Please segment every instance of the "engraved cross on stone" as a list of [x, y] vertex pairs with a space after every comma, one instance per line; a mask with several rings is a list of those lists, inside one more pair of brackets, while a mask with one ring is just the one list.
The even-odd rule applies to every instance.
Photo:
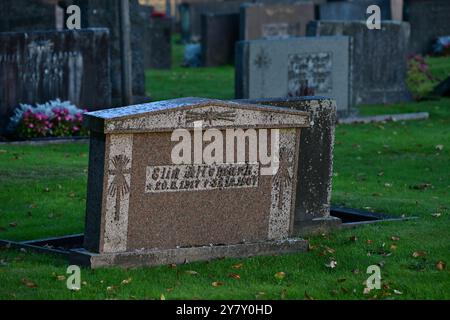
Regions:
[[267, 54], [264, 48], [261, 48], [261, 49], [259, 53], [254, 61], [254, 63], [258, 68], [262, 69], [268, 67], [271, 63], [272, 62], [270, 58]]
[[278, 198], [278, 209], [282, 210], [282, 198], [284, 194], [286, 189], [291, 185], [292, 180], [292, 176], [290, 172], [289, 173], [289, 168], [292, 164], [291, 158], [291, 153], [284, 148], [280, 148], [280, 157], [279, 168], [277, 174], [273, 177], [274, 181], [278, 186], [279, 193]]
[[118, 155], [111, 158], [111, 162], [114, 168], [109, 170], [109, 174], [114, 176], [113, 180], [110, 185], [108, 189], [109, 195], [116, 198], [115, 205], [115, 211], [114, 220], [118, 221], [120, 217], [120, 205], [122, 197], [130, 192], [130, 187], [127, 181], [126, 182], [125, 174], [130, 174], [131, 170], [126, 168], [130, 162], [130, 159], [124, 155]]

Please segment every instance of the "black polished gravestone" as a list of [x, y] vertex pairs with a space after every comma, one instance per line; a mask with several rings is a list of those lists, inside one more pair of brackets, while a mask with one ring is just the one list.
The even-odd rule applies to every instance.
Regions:
[[424, 54], [429, 53], [432, 47], [432, 43], [440, 36], [446, 36], [450, 35], [450, 0], [405, 0], [405, 17], [411, 26], [411, 36], [410, 51], [414, 53]]
[[144, 61], [145, 69], [170, 69], [172, 64], [172, 26], [173, 20], [169, 17], [151, 17], [145, 27], [145, 41], [143, 41], [144, 49]]
[[218, 66], [233, 63], [236, 43], [239, 39], [239, 28], [240, 16], [236, 13], [229, 14], [206, 14], [202, 15], [202, 35], [201, 39], [202, 47], [202, 52], [203, 66], [208, 67]]
[[241, 4], [247, 2], [243, 0], [215, 1], [206, 1], [204, 0], [200, 2], [184, 2], [179, 6], [181, 34], [182, 40], [184, 42], [196, 42], [200, 41], [202, 33], [201, 18], [202, 14], [222, 14], [239, 13]]
[[111, 105], [110, 67], [109, 54], [109, 34], [107, 29], [84, 29], [77, 31], [42, 31], [23, 33], [10, 32], [0, 33], [0, 135], [14, 109], [21, 104], [27, 104], [44, 103], [55, 99], [68, 100], [80, 108], [92, 110], [102, 109]]
[[[117, 106], [121, 104], [121, 68], [120, 33], [120, 24], [118, 6], [118, 1], [104, 0], [72, 0], [72, 3], [80, 6], [82, 19], [82, 27], [95, 27], [108, 28], [110, 32], [111, 77], [113, 105]], [[143, 6], [139, 5], [138, 0], [130, 0], [131, 43], [132, 59], [132, 87], [135, 103], [146, 102], [149, 100], [146, 96], [145, 83], [144, 50], [143, 44], [145, 31], [146, 19], [139, 13], [144, 10]]]

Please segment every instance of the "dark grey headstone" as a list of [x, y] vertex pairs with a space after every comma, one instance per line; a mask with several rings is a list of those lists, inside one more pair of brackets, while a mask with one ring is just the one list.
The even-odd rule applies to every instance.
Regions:
[[111, 101], [109, 46], [109, 35], [107, 29], [83, 29], [79, 31], [46, 31], [23, 33], [0, 33], [0, 96], [0, 128], [4, 128], [7, 121], [12, 114], [14, 109], [22, 103], [28, 104], [43, 103], [59, 98], [63, 100], [68, 100], [80, 108], [94, 110], [110, 106]]
[[411, 36], [410, 51], [416, 53], [424, 54], [429, 52], [431, 50], [432, 44], [438, 37], [450, 35], [450, 1], [446, 0], [409, 0], [405, 2], [406, 10], [406, 20], [411, 24]]
[[[79, 5], [81, 9], [82, 21], [82, 27], [102, 27], [110, 29], [111, 76], [113, 105], [120, 104], [121, 92], [121, 71], [120, 38], [120, 24], [117, 7], [119, 2], [108, 0], [73, 0], [73, 3]], [[131, 39], [132, 58], [133, 90], [133, 95], [140, 97], [145, 96], [144, 49], [143, 45], [146, 19], [139, 13], [142, 9], [137, 0], [130, 0]]]
[[195, 41], [200, 41], [201, 37], [201, 14], [220, 14], [239, 13], [240, 5], [246, 1], [242, 0], [230, 0], [228, 1], [223, 1], [219, 2], [211, 1], [196, 2], [190, 3], [182, 3], [179, 8], [182, 40], [185, 42]]
[[307, 34], [311, 36], [320, 36], [343, 35], [352, 37], [352, 70], [351, 74], [352, 92], [352, 105], [393, 103], [409, 101], [411, 98], [406, 85], [407, 64], [410, 30], [409, 24], [405, 22], [383, 21], [381, 25], [382, 30], [369, 30], [365, 21], [314, 21], [309, 24]]
[[239, 39], [239, 14], [207, 14], [202, 16], [202, 57], [204, 66], [209, 67], [222, 65], [232, 63], [234, 59], [235, 44]]
[[319, 5], [319, 14], [320, 20], [366, 20], [370, 16], [366, 12], [367, 8], [371, 5], [378, 5], [381, 10], [381, 20], [389, 20], [392, 18], [391, 9], [391, 0], [359, 0], [355, 1], [347, 1], [331, 2]]
[[170, 69], [172, 64], [172, 18], [162, 17], [154, 17], [147, 19], [148, 23], [145, 27], [145, 40], [143, 41], [144, 47], [144, 57], [145, 69]]
[[56, 6], [48, 1], [40, 0], [0, 0], [0, 32], [21, 32], [52, 29], [56, 29]]

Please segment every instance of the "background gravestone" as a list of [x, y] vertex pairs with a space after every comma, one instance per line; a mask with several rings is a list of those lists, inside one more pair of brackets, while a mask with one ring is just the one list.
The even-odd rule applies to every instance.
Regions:
[[[80, 6], [82, 19], [82, 27], [102, 27], [110, 29], [111, 78], [112, 88], [113, 105], [121, 105], [121, 66], [120, 43], [120, 23], [118, 13], [118, 2], [109, 0], [73, 0], [73, 3]], [[145, 30], [145, 25], [148, 21], [139, 12], [146, 9], [141, 7], [137, 0], [130, 0], [131, 39], [132, 59], [132, 90], [135, 101], [148, 100], [146, 97], [145, 84], [144, 49], [143, 45]]]
[[0, 0], [0, 32], [20, 32], [42, 30], [53, 29], [57, 29], [57, 6], [49, 1], [41, 0]]
[[[178, 13], [181, 37], [183, 42], [197, 42], [201, 40], [201, 14], [221, 14], [240, 13], [240, 6], [245, 3], [267, 3], [271, 4], [275, 3], [280, 4], [289, 4], [299, 2], [299, 0], [184, 0], [178, 6]], [[300, 2], [311, 2], [306, 0], [300, 0]], [[322, 0], [315, 0], [314, 2], [320, 3]]]
[[235, 44], [239, 39], [239, 14], [206, 14], [202, 16], [202, 57], [204, 66], [209, 67], [234, 63]]
[[172, 64], [172, 18], [166, 17], [152, 17], [146, 20], [149, 22], [145, 26], [145, 40], [143, 41], [144, 49], [144, 63], [145, 69], [170, 69]]
[[433, 43], [438, 37], [450, 35], [450, 1], [446, 0], [405, 0], [406, 11], [405, 18], [411, 25], [411, 36], [410, 51], [416, 53], [422, 54], [429, 53]]
[[6, 123], [16, 107], [23, 103], [31, 104], [48, 102], [57, 98], [70, 101], [81, 109], [95, 110], [110, 106], [111, 98], [109, 52], [109, 34], [107, 29], [84, 29], [77, 31], [47, 31], [20, 33], [0, 33], [0, 128], [4, 129]]
[[189, 3], [182, 3], [179, 8], [180, 12], [181, 36], [183, 42], [196, 42], [201, 40], [201, 14], [216, 14], [235, 13], [239, 13], [240, 5], [245, 2], [242, 0], [231, 0], [220, 2], [208, 1]]
[[365, 21], [314, 21], [309, 24], [307, 34], [311, 36], [320, 36], [343, 35], [352, 37], [352, 48], [351, 89], [352, 105], [393, 103], [409, 101], [411, 97], [406, 85], [407, 69], [407, 60], [409, 44], [410, 28], [408, 23], [392, 21], [382, 21], [381, 30], [368, 30]]
[[[320, 20], [366, 20], [370, 16], [366, 12], [367, 8], [371, 5], [378, 5], [381, 10], [381, 20], [391, 20], [393, 16], [391, 9], [391, 1], [394, 6], [396, 6], [395, 0], [356, 0], [358, 1], [348, 1], [330, 2], [323, 4], [319, 5], [319, 14]], [[398, 9], [393, 9], [396, 10], [396, 15]]]
[[301, 37], [296, 38], [273, 40], [264, 40], [242, 41], [237, 44], [236, 71], [236, 98], [253, 99], [289, 97], [303, 96], [302, 90], [306, 88], [312, 89], [316, 95], [322, 95], [336, 100], [338, 113], [345, 114], [351, 112], [351, 101], [349, 97], [351, 88], [350, 75], [351, 68], [349, 64], [350, 54], [350, 37]]
[[306, 27], [307, 23], [315, 19], [315, 9], [313, 2], [300, 2], [291, 4], [285, 3], [264, 4], [260, 3], [253, 4], [249, 3], [243, 4], [240, 11], [241, 18], [240, 29], [240, 39], [244, 40], [269, 39], [274, 38], [282, 38], [300, 36], [306, 35]]

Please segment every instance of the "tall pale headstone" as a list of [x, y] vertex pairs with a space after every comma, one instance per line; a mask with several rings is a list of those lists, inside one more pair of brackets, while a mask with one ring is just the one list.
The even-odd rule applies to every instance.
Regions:
[[304, 37], [274, 40], [256, 40], [239, 42], [237, 46], [236, 69], [236, 98], [243, 99], [258, 99], [302, 96], [305, 88], [312, 90], [313, 94], [333, 98], [337, 104], [338, 113], [346, 114], [350, 112], [352, 107], [350, 96], [351, 88], [350, 69], [350, 37], [336, 37]]

